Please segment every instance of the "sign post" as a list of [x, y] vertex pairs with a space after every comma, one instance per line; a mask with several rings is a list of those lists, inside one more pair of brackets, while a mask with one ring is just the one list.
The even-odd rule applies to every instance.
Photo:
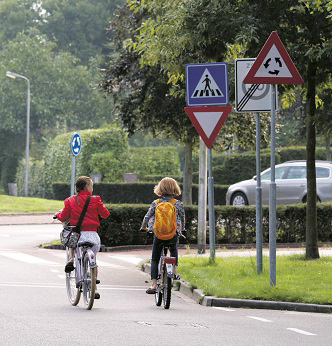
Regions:
[[[272, 108], [271, 101], [271, 86], [268, 84], [244, 84], [243, 81], [256, 59], [254, 58], [245, 58], [241, 59], [236, 59], [235, 70], [235, 103], [236, 111], [240, 113], [256, 112], [256, 191], [256, 266], [257, 274], [260, 274], [263, 270], [263, 266], [262, 247], [263, 243], [262, 228], [262, 191], [260, 173], [261, 173], [260, 154], [260, 139], [261, 135], [260, 126], [260, 117], [259, 112], [270, 112]], [[277, 106], [277, 95], [276, 93], [275, 103]]]
[[206, 106], [204, 107], [185, 107], [185, 111], [192, 122], [198, 133], [208, 149], [208, 166], [209, 170], [208, 185], [208, 192], [209, 224], [210, 257], [212, 261], [214, 261], [215, 253], [215, 228], [214, 205], [214, 188], [212, 172], [212, 150], [211, 150], [213, 143], [226, 119], [231, 110], [231, 106]]
[[269, 245], [270, 267], [270, 286], [276, 286], [276, 195], [275, 172], [275, 112], [276, 84], [304, 84], [303, 80], [287, 52], [276, 32], [272, 32], [256, 59], [253, 65], [246, 76], [243, 82], [245, 84], [270, 84], [272, 88], [271, 97], [271, 176], [269, 202]]
[[74, 195], [75, 172], [75, 160], [76, 156], [78, 156], [81, 150], [82, 143], [80, 135], [76, 132], [72, 135], [72, 136], [70, 140], [70, 147], [72, 154], [71, 174], [71, 189], [70, 194], [73, 195]]

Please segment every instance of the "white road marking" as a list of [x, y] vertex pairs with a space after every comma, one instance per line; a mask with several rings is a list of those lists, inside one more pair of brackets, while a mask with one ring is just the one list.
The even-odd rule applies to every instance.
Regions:
[[287, 328], [287, 329], [292, 331], [295, 332], [306, 335], [311, 336], [317, 335], [309, 332], [308, 332], [295, 328]]
[[0, 252], [0, 255], [3, 256], [20, 261], [27, 263], [33, 264], [52, 265], [59, 265], [55, 262], [54, 262], [42, 259], [38, 257], [33, 256], [26, 254], [18, 252]]
[[57, 276], [61, 279], [65, 279], [66, 276], [63, 274], [58, 274]]
[[136, 265], [142, 261], [143, 259], [139, 257], [135, 256], [127, 255], [108, 255], [108, 257], [119, 260], [131, 263]]
[[60, 272], [59, 271], [58, 269], [51, 269], [51, 272], [56, 273]]
[[11, 236], [9, 235], [4, 235], [0, 234], [0, 237], [6, 237], [7, 238]]
[[[113, 264], [103, 261], [99, 260], [98, 255], [97, 256], [97, 265], [101, 267], [108, 267], [116, 269], [126, 269], [128, 268], [119, 265]], [[63, 259], [65, 260], [66, 256], [65, 252], [49, 252], [49, 254]], [[65, 261], [64, 262], [65, 264]]]
[[[58, 284], [36, 283], [26, 283], [10, 282], [8, 283], [0, 283], [0, 287], [11, 287], [32, 288], [58, 288], [65, 289], [65, 284]], [[113, 290], [118, 291], [116, 290], [123, 291], [145, 291], [147, 287], [141, 286], [129, 286], [103, 285], [98, 285], [98, 290]]]
[[126, 269], [128, 268], [118, 265], [112, 264], [107, 262], [101, 261], [97, 258], [97, 265], [101, 267], [110, 267], [116, 269]]
[[224, 307], [213, 307], [211, 308], [215, 309], [231, 312], [236, 311], [236, 310]]
[[246, 317], [258, 320], [264, 322], [272, 322], [274, 321], [270, 320], [254, 316], [246, 316]]

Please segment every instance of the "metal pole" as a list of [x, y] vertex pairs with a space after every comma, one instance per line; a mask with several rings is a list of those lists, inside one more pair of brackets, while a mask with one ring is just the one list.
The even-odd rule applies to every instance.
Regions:
[[261, 170], [260, 149], [260, 117], [258, 111], [256, 114], [256, 183], [257, 181], [256, 188], [256, 262], [257, 274], [261, 273], [263, 269], [262, 252], [262, 245], [263, 241], [262, 232], [262, 195], [261, 178], [260, 174]]
[[213, 263], [215, 260], [215, 222], [214, 201], [214, 182], [212, 174], [212, 150], [208, 148], [208, 169], [209, 173], [208, 182], [208, 199], [209, 221], [209, 236], [210, 254], [210, 258]]
[[201, 254], [205, 253], [206, 249], [206, 217], [207, 195], [207, 149], [202, 139], [200, 137], [200, 143], [199, 166], [199, 185], [198, 208], [198, 253]]
[[72, 155], [71, 176], [71, 190], [70, 194], [71, 196], [74, 195], [74, 189], [75, 173], [75, 157], [76, 156]]
[[29, 187], [29, 147], [30, 127], [30, 83], [28, 79], [26, 79], [27, 83], [28, 83], [27, 96], [27, 116], [26, 125], [27, 129], [26, 138], [26, 159], [25, 178], [25, 196], [28, 196], [29, 190], [28, 185]]
[[276, 92], [276, 85], [272, 84], [271, 86], [272, 90], [271, 95], [271, 180], [270, 184], [269, 207], [269, 246], [270, 268], [270, 286], [276, 286], [276, 194], [275, 171], [275, 112], [276, 104], [275, 106]]

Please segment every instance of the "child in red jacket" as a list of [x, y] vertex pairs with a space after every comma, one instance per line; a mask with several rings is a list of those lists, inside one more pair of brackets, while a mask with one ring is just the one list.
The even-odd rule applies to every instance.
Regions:
[[[76, 194], [68, 198], [64, 201], [64, 209], [55, 215], [60, 222], [70, 221], [70, 225], [72, 226], [76, 225], [81, 214], [86, 200], [89, 195], [91, 196], [89, 205], [84, 218], [80, 227], [81, 233], [78, 243], [78, 245], [82, 242], [88, 241], [93, 244], [92, 251], [96, 254], [100, 249], [100, 238], [97, 232], [97, 228], [100, 226], [99, 215], [103, 218], [109, 217], [110, 213], [103, 204], [100, 196], [92, 196], [93, 187], [93, 183], [90, 177], [82, 176], [77, 179], [75, 186], [76, 188]], [[75, 249], [70, 249], [69, 259], [65, 267], [65, 272], [71, 272], [74, 268], [74, 262]]]

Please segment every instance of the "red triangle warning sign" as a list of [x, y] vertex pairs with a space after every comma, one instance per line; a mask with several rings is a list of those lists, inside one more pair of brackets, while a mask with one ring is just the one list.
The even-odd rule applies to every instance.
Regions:
[[186, 113], [192, 122], [198, 133], [201, 137], [208, 148], [211, 148], [219, 132], [232, 108], [231, 106], [208, 106], [204, 107], [185, 107], [184, 109]]
[[243, 81], [244, 84], [303, 84], [304, 82], [279, 37], [276, 31], [271, 33], [271, 34], [258, 55], [253, 65], [246, 76]]

